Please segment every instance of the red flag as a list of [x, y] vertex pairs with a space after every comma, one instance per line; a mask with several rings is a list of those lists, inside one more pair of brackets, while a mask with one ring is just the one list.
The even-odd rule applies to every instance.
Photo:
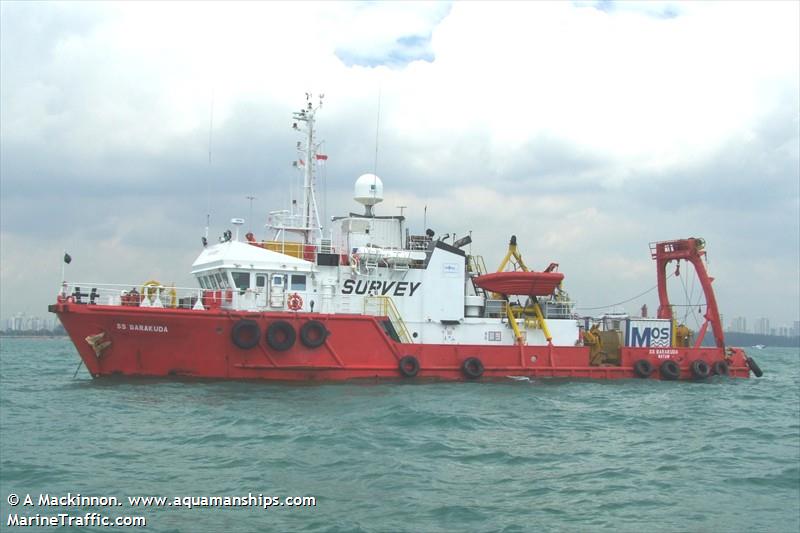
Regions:
[[328, 156], [323, 154], [316, 154], [316, 159], [319, 160], [326, 161], [328, 158]]

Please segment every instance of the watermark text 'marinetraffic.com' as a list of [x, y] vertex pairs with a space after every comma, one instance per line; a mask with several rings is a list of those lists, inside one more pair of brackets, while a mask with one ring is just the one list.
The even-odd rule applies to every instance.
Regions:
[[72, 515], [68, 513], [59, 513], [52, 515], [42, 515], [38, 513], [33, 515], [21, 515], [17, 513], [10, 513], [6, 523], [6, 527], [26, 527], [30, 526], [39, 527], [107, 527], [117, 526], [128, 527], [132, 526], [143, 527], [147, 525], [145, 517], [139, 516], [126, 516], [108, 517], [96, 512], [91, 512], [83, 515]]

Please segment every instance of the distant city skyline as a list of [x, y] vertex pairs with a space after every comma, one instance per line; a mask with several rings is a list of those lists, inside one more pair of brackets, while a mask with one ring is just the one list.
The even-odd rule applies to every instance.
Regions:
[[746, 317], [735, 317], [726, 323], [722, 315], [723, 330], [733, 332], [758, 334], [761, 335], [770, 335], [786, 337], [793, 337], [800, 336], [800, 321], [795, 320], [790, 324], [782, 323], [772, 326], [769, 318], [763, 317], [758, 317], [752, 322], [753, 326], [748, 328]]
[[55, 316], [51, 316], [43, 317], [35, 315], [28, 315], [22, 312], [16, 312], [13, 316], [0, 319], [0, 326], [3, 331], [51, 331], [61, 324]]

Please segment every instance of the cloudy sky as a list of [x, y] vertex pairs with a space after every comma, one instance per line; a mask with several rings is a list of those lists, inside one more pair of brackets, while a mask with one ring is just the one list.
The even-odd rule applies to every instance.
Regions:
[[[147, 279], [193, 286], [188, 270], [199, 249], [210, 202], [212, 236], [222, 234], [230, 217], [250, 218], [247, 195], [254, 195], [254, 227], [262, 227], [268, 210], [285, 208], [294, 173], [291, 113], [302, 105], [305, 91], [326, 93], [318, 129], [329, 157], [321, 198], [328, 216], [359, 209], [351, 200], [354, 179], [375, 167], [376, 127], [380, 100], [377, 172], [384, 181], [386, 199], [377, 214], [396, 214], [403, 204], [412, 229], [422, 232], [425, 205], [428, 225], [441, 233], [473, 233], [474, 249], [492, 266], [501, 260], [510, 233], [518, 235], [526, 261], [537, 268], [559, 261], [570, 293], [581, 306], [594, 307], [626, 300], [656, 284], [648, 242], [693, 236], [705, 237], [721, 311], [725, 316], [768, 317], [773, 326], [798, 320], [800, 224], [800, 11], [798, 2], [485, 2], [294, 3], [18, 2], [0, 2], [0, 318], [22, 311], [42, 316], [59, 287], [63, 249], [72, 254], [68, 280], [138, 284]], [[632, 312], [645, 302], [654, 312], [657, 298], [653, 292], [622, 306]]]

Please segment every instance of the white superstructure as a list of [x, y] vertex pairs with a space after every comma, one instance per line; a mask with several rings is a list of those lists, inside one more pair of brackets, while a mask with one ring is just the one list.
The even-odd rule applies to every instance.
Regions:
[[[365, 207], [364, 213], [332, 218], [328, 238], [323, 238], [314, 189], [315, 173], [319, 145], [315, 140], [314, 120], [317, 109], [309, 102], [303, 110], [295, 114], [293, 128], [303, 132], [304, 140], [297, 143], [304, 179], [302, 204], [287, 211], [272, 211], [268, 227], [273, 230], [272, 240], [240, 242], [228, 232], [220, 243], [207, 246], [194, 263], [192, 270], [202, 289], [226, 294], [225, 306], [252, 311], [275, 311], [298, 310], [322, 313], [390, 315], [398, 336], [408, 335], [407, 342], [443, 344], [513, 344], [518, 341], [525, 344], [547, 344], [545, 330], [549, 331], [553, 343], [562, 346], [578, 343], [583, 322], [572, 316], [570, 303], [554, 296], [541, 301], [546, 326], [528, 310], [534, 302], [530, 297], [510, 298], [485, 292], [473, 285], [471, 278], [486, 273], [482, 258], [468, 256], [464, 249], [438, 240], [431, 229], [423, 235], [413, 235], [407, 230], [404, 216], [379, 216], [374, 207], [383, 200], [383, 182], [375, 174], [365, 174], [356, 179], [353, 198]], [[548, 316], [547, 309], [558, 309], [557, 316]]]

